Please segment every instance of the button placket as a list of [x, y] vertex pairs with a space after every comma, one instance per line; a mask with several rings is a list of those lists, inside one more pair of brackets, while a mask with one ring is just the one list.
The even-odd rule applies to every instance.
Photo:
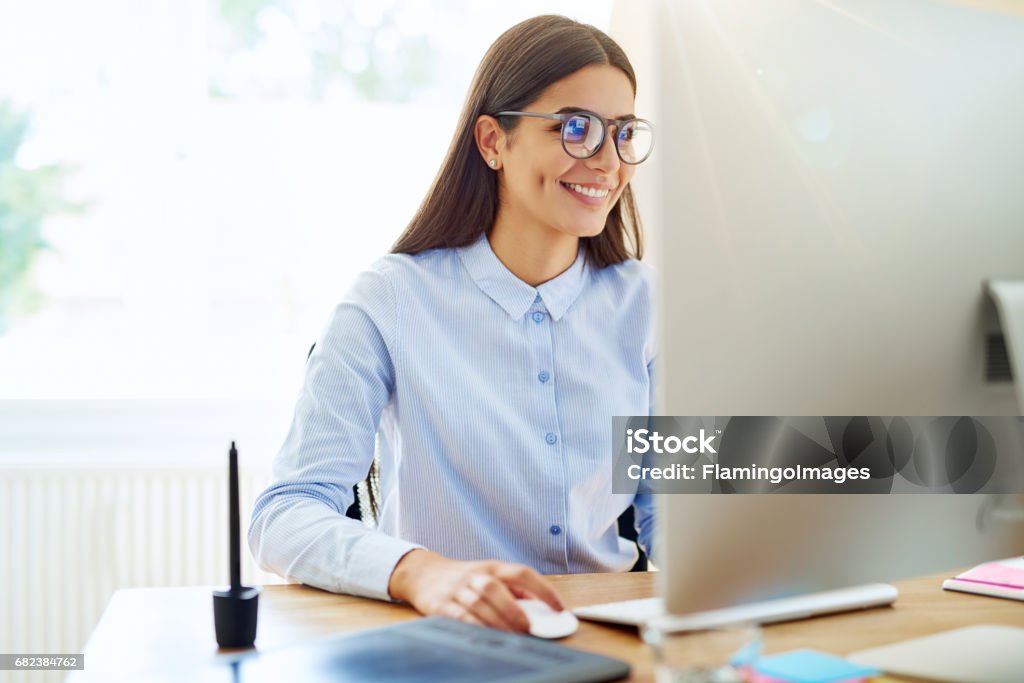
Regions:
[[536, 363], [535, 376], [540, 420], [539, 427], [539, 438], [543, 439], [544, 447], [550, 449], [552, 459], [550, 472], [559, 478], [555, 480], [563, 493], [552, 499], [548, 519], [547, 536], [555, 548], [561, 549], [567, 541], [564, 524], [564, 512], [561, 501], [567, 488], [565, 464], [562, 460], [562, 451], [554, 379], [553, 320], [543, 306], [542, 300], [538, 297], [527, 314], [527, 330]]
[[539, 383], [545, 386], [546, 393], [543, 412], [545, 419], [542, 435], [546, 444], [554, 447], [558, 442], [558, 418], [553, 391], [547, 391], [548, 386], [553, 389], [553, 385], [549, 383], [551, 379], [551, 373], [547, 368], [552, 367], [553, 356], [550, 324], [551, 319], [548, 313], [542, 309], [543, 303], [538, 294], [532, 310], [528, 312], [528, 317], [532, 322], [530, 332], [531, 341], [541, 368], [536, 377]]

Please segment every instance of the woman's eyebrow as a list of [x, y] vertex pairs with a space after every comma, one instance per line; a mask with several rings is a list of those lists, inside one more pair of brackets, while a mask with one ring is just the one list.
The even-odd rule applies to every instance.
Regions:
[[[582, 107], [568, 106], [560, 109], [555, 113], [559, 114], [570, 113], [574, 113], [582, 111], [591, 111]], [[617, 120], [631, 120], [637, 117], [633, 114], [625, 114], [614, 118]]]

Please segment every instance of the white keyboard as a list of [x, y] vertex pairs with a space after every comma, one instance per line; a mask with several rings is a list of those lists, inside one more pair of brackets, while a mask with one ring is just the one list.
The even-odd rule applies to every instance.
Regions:
[[[820, 592], [672, 617], [669, 628], [683, 630], [710, 628], [740, 622], [770, 623], [800, 619], [829, 613], [861, 609], [891, 604], [898, 596], [898, 589], [888, 584], [868, 584], [847, 588]], [[572, 611], [580, 618], [598, 621], [639, 626], [651, 619], [664, 615], [664, 604], [661, 598], [646, 598], [577, 608]]]
[[664, 614], [664, 603], [662, 598], [654, 597], [593, 605], [574, 609], [573, 611], [578, 617], [591, 620], [628, 625], [639, 625], [649, 620]]

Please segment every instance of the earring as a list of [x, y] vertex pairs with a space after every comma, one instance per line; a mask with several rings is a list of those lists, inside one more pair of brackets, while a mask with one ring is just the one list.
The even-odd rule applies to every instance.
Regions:
[[490, 159], [488, 163], [491, 168], [496, 168], [498, 162], [494, 159]]

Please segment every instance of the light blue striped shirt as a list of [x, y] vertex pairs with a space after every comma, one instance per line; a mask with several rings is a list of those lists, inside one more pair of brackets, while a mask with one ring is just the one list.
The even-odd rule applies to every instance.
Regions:
[[[636, 562], [636, 546], [618, 536], [617, 517], [634, 502], [641, 544], [649, 553], [653, 537], [653, 502], [648, 495], [612, 494], [612, 416], [650, 414], [654, 344], [652, 269], [634, 260], [597, 270], [585, 264], [582, 248], [569, 270], [534, 288], [504, 268], [484, 236], [469, 247], [384, 256], [359, 278], [337, 308], [310, 357], [291, 428], [274, 464], [274, 482], [256, 501], [249, 532], [250, 547], [262, 569], [327, 590], [387, 599], [389, 578], [401, 556], [420, 546], [456, 559], [493, 559], [526, 564], [545, 574], [628, 570]], [[376, 447], [380, 458], [381, 510], [376, 530], [343, 516], [370, 465]]]

